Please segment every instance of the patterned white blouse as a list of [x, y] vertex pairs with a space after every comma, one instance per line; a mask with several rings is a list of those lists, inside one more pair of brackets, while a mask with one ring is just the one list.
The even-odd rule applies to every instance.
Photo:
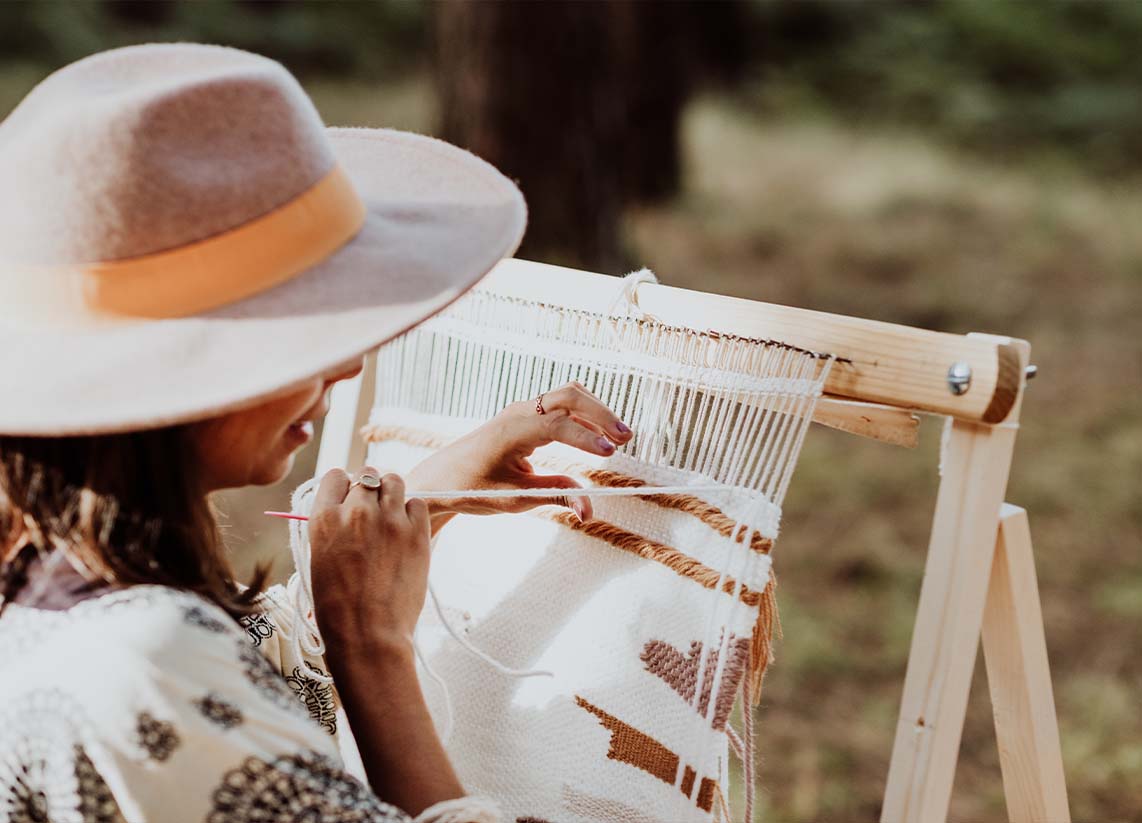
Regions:
[[270, 590], [264, 600], [266, 611], [238, 622], [202, 597], [159, 586], [137, 586], [93, 597], [56, 611], [8, 603], [0, 619], [0, 822], [109, 823], [123, 821], [235, 823], [306, 821], [325, 823], [384, 823], [411, 819], [343, 770], [336, 739], [336, 696], [332, 688], [300, 675], [301, 666], [321, 667], [320, 659], [298, 659], [279, 628], [287, 624], [281, 587]]

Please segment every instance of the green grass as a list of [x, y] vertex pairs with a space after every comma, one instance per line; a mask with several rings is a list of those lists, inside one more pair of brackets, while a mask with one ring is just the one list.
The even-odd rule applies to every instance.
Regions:
[[[916, 134], [857, 130], [828, 120], [789, 122], [762, 118], [727, 99], [701, 99], [685, 117], [686, 193], [668, 206], [632, 212], [624, 228], [631, 255], [671, 284], [957, 332], [988, 331], [1028, 338], [1041, 373], [1027, 395], [1008, 499], [1030, 511], [1072, 810], [1076, 822], [1142, 819], [1142, 656], [1142, 494], [1142, 324], [1142, 194], [1128, 182], [1102, 181], [1054, 166], [991, 164], [958, 155]], [[766, 822], [875, 819], [884, 785], [934, 501], [939, 429], [933, 420], [923, 426], [921, 447], [909, 452], [820, 429], [809, 438], [789, 496], [776, 558], [785, 631], [758, 712], [760, 809]], [[950, 818], [959, 822], [1006, 819], [985, 682], [978, 666], [966, 723]], [[310, 87], [328, 121], [431, 130], [433, 107], [424, 80], [387, 87], [323, 84]], [[289, 489], [312, 471], [314, 451], [307, 451], [290, 480], [275, 488], [224, 495], [231, 546], [244, 562], [258, 555], [284, 558], [285, 526], [256, 513], [285, 504]], [[31, 72], [0, 74], [0, 113], [16, 101], [36, 78]]]

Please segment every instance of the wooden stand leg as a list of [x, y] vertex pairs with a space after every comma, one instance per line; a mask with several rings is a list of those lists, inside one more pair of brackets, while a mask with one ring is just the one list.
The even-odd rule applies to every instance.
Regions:
[[983, 645], [1009, 818], [1014, 823], [1069, 823], [1070, 819], [1054, 702], [1028, 520], [1024, 509], [1005, 504], [1002, 511], [983, 623]]
[[1007, 481], [1016, 432], [1014, 427], [989, 427], [955, 420], [948, 423], [943, 453], [942, 477], [914, 632], [881, 819], [882, 823], [937, 823], [946, 819], [973, 668], [976, 659], [996, 539], [996, 528]]

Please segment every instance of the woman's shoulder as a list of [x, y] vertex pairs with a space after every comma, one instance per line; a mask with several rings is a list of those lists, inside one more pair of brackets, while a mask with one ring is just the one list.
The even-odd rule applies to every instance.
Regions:
[[110, 657], [178, 657], [177, 650], [188, 644], [198, 648], [225, 643], [234, 638], [244, 638], [246, 633], [239, 624], [217, 605], [202, 596], [160, 585], [138, 585], [114, 591], [82, 601], [66, 609], [49, 611], [10, 603], [0, 616], [0, 659], [66, 653], [83, 657], [90, 653]]
[[36, 776], [45, 795], [79, 778], [78, 792], [84, 804], [103, 804], [127, 819], [197, 820], [246, 819], [236, 811], [267, 808], [275, 812], [266, 819], [294, 819], [305, 797], [319, 803], [328, 820], [398, 821], [407, 817], [375, 799], [367, 788], [342, 772], [335, 740], [312, 722], [304, 704], [252, 642], [246, 631], [220, 607], [197, 595], [157, 586], [139, 586], [89, 599], [61, 612], [11, 606], [0, 615], [0, 647], [6, 673], [0, 680], [0, 799], [20, 786], [5, 784], [5, 775], [19, 775], [32, 761], [56, 764], [61, 773]]

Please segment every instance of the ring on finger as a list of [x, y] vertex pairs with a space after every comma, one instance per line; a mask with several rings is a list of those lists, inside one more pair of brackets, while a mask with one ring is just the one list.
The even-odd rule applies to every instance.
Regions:
[[544, 396], [545, 395], [541, 393], [536, 399], [535, 404], [535, 410], [538, 415], [543, 415], [546, 413], [544, 408], [542, 402]]
[[378, 491], [381, 487], [381, 478], [373, 473], [363, 472], [350, 484], [350, 489], [357, 486], [360, 486], [371, 491]]

